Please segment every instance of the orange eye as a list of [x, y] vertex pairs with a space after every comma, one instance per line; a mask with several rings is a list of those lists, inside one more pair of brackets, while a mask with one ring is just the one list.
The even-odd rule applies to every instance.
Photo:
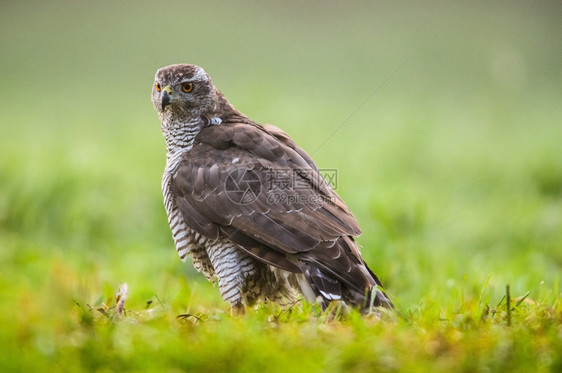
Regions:
[[157, 82], [155, 82], [155, 86], [154, 84], [156, 90], [159, 92], [161, 91], [161, 87], [159, 83]]
[[192, 91], [193, 89], [193, 83], [189, 82], [190, 83], [183, 83], [182, 86], [182, 91], [186, 93], [188, 93]]

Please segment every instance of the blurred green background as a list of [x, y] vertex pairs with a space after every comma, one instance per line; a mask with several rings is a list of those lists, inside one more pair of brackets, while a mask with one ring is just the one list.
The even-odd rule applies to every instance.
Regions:
[[[467, 3], [437, 2], [220, 2], [138, 1], [98, 2], [3, 2], [0, 6], [0, 276], [1, 342], [21, 360], [28, 356], [53, 356], [61, 346], [72, 346], [76, 320], [68, 316], [75, 302], [81, 308], [98, 305], [110, 298], [123, 281], [131, 288], [126, 308], [141, 311], [149, 301], [166, 303], [174, 313], [227, 310], [217, 291], [175, 253], [162, 202], [160, 181], [165, 161], [164, 142], [150, 96], [154, 73], [161, 66], [174, 63], [194, 63], [204, 67], [232, 104], [255, 121], [279, 126], [315, 158], [320, 167], [338, 169], [338, 191], [356, 215], [364, 232], [359, 239], [366, 260], [404, 307], [413, 312], [432, 304], [444, 312], [456, 310], [467, 297], [483, 303], [497, 303], [509, 283], [515, 297], [530, 292], [530, 298], [552, 304], [558, 298], [562, 258], [562, 8], [558, 2]], [[15, 369], [7, 356], [1, 362]]]

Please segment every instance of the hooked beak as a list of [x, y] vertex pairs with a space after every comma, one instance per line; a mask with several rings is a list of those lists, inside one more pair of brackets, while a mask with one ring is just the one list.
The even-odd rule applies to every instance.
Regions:
[[169, 105], [170, 104], [172, 100], [171, 96], [172, 92], [170, 87], [169, 86], [163, 87], [161, 101], [161, 108], [163, 112], [165, 108], [165, 107]]

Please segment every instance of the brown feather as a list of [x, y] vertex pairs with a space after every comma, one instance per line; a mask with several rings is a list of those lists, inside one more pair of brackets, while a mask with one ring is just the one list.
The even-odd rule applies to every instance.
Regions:
[[[335, 297], [343, 291], [355, 300], [364, 298], [366, 293], [379, 283], [371, 277], [352, 238], [360, 232], [356, 219], [336, 193], [321, 178], [314, 162], [283, 133], [278, 131], [271, 133], [257, 125], [249, 123], [223, 123], [219, 126], [206, 127], [197, 136], [193, 148], [186, 152], [172, 180], [172, 188], [185, 220], [196, 231], [210, 238], [216, 238], [219, 231], [254, 257], [264, 262], [290, 271], [308, 274], [317, 290]], [[245, 203], [238, 203], [230, 198], [227, 180], [230, 174], [241, 175], [249, 169], [259, 182], [259, 193], [256, 199]], [[267, 188], [266, 174], [272, 170], [280, 171], [280, 177], [293, 177], [302, 180], [297, 190], [294, 186], [283, 189], [274, 186]], [[276, 193], [282, 193], [295, 199], [272, 203], [270, 199]], [[343, 290], [332, 281], [340, 281], [348, 287]], [[286, 256], [295, 256], [300, 266]], [[295, 174], [301, 171], [300, 166], [307, 172], [300, 174]], [[320, 203], [311, 203], [315, 197]]]

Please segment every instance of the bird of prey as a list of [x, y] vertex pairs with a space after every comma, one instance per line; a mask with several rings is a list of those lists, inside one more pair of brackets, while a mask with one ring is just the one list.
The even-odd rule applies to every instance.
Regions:
[[189, 64], [175, 64], [157, 70], [152, 91], [152, 102], [158, 113], [166, 143], [167, 157], [162, 183], [164, 203], [177, 252], [182, 260], [190, 256], [196, 269], [200, 271], [211, 281], [217, 281], [223, 299], [230, 303], [234, 313], [260, 300], [281, 302], [295, 299], [302, 294], [310, 302], [320, 301], [324, 308], [332, 301], [339, 301], [365, 310], [373, 306], [392, 307], [392, 303], [383, 292], [381, 283], [365, 262], [354, 239], [361, 231], [353, 214], [322, 176], [313, 159], [283, 131], [271, 125], [259, 125], [234, 108], [214, 85], [209, 76], [201, 67]]

